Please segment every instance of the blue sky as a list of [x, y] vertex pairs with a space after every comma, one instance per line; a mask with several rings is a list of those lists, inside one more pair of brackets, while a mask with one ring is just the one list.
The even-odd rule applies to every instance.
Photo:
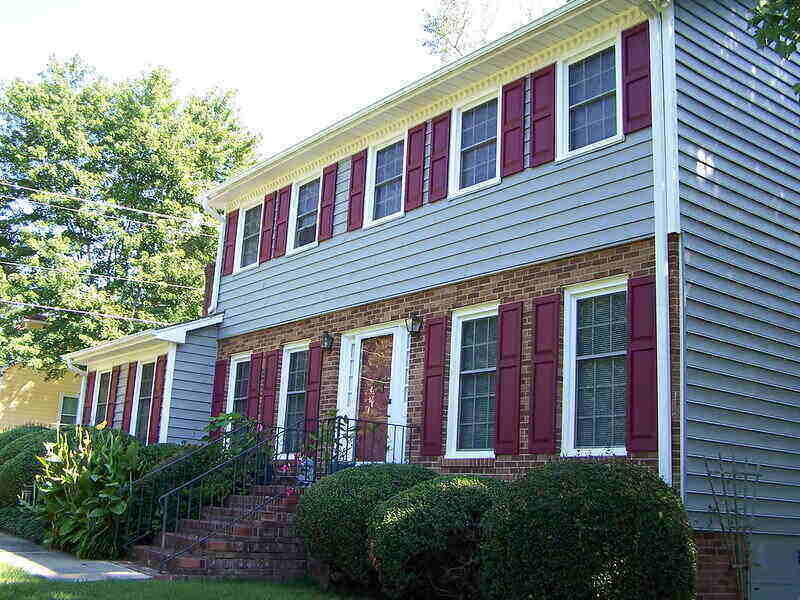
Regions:
[[[124, 78], [152, 66], [168, 66], [180, 80], [181, 92], [200, 91], [215, 86], [237, 89], [244, 123], [263, 134], [262, 154], [274, 153], [366, 105], [439, 66], [438, 59], [427, 55], [419, 44], [422, 7], [435, 8], [437, 0], [250, 1], [230, 0], [223, 2], [172, 0], [103, 1], [95, 0], [5, 0], [0, 18], [0, 81], [14, 77], [31, 78], [42, 68], [50, 54], [62, 59], [78, 53], [102, 73], [113, 78]], [[539, 0], [547, 5], [554, 0]]]

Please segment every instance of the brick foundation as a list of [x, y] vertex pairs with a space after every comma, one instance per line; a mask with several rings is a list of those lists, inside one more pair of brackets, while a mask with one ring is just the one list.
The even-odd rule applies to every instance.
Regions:
[[697, 561], [698, 567], [696, 595], [696, 600], [738, 600], [736, 574], [732, 568], [728, 552], [721, 534], [712, 532], [696, 532], [694, 536], [697, 549]]

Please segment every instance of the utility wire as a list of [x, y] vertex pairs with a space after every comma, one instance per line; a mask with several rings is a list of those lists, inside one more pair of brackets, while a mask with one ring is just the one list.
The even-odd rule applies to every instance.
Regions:
[[[26, 202], [39, 205], [76, 213], [81, 213], [80, 209], [66, 207], [51, 203], [28, 199], [22, 199], [11, 196], [0, 194], [0, 198], [21, 202]], [[133, 223], [153, 228], [159, 229], [157, 224], [130, 219], [126, 217], [116, 217], [106, 215], [105, 218], [117, 221], [123, 221], [129, 223]], [[171, 232], [181, 235], [198, 236], [217, 238], [216, 235], [198, 232], [193, 232], [170, 229]], [[88, 217], [95, 215], [86, 215], [84, 212], [83, 216]]]
[[[152, 280], [144, 280], [140, 279], [85, 272], [76, 272], [77, 275], [108, 279], [116, 279], [140, 283], [156, 285], [175, 288], [194, 290], [205, 289], [200, 286], [190, 286]], [[46, 271], [60, 272], [64, 272], [62, 269], [58, 269], [31, 265], [23, 263], [0, 260], [0, 264]]]
[[[19, 185], [8, 181], [0, 180], [0, 184], [5, 186], [36, 193], [48, 194], [82, 202], [97, 204], [121, 210], [125, 210], [156, 217], [181, 221], [196, 225], [191, 219], [184, 218], [173, 215], [129, 207], [106, 201], [83, 198], [60, 192], [56, 192], [38, 189]], [[210, 227], [216, 227], [215, 225], [200, 223], [199, 225]]]
[[121, 316], [111, 314], [58, 307], [49, 306], [40, 304], [20, 302], [2, 299], [0, 299], [0, 302], [16, 305], [55, 311], [66, 312], [113, 319], [137, 322], [147, 324], [163, 326], [168, 325], [167, 323]]

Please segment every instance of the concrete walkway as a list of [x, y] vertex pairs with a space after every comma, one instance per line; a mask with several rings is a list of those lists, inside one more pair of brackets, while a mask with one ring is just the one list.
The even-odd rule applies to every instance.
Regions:
[[80, 560], [72, 555], [57, 551], [48, 550], [27, 540], [0, 533], [0, 562], [23, 570], [32, 575], [43, 577], [47, 579], [64, 581], [137, 580], [150, 579], [149, 575], [130, 569], [119, 563], [108, 561]]

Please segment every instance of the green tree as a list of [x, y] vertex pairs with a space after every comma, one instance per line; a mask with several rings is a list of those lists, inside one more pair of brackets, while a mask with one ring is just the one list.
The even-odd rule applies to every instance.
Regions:
[[[125, 81], [108, 81], [78, 58], [62, 62], [52, 59], [35, 81], [13, 80], [0, 86], [0, 181], [111, 204], [92, 203], [0, 185], [0, 300], [67, 308], [80, 311], [105, 313], [160, 323], [174, 323], [198, 317], [201, 305], [203, 265], [214, 258], [217, 226], [193, 200], [205, 188], [254, 163], [258, 137], [241, 125], [233, 92], [217, 89], [183, 98], [176, 97], [176, 81], [166, 69], [157, 68]], [[19, 362], [54, 376], [64, 372], [60, 354], [153, 326], [145, 323], [63, 312], [50, 312], [47, 327], [30, 331], [21, 327], [23, 317], [39, 310], [0, 301], [0, 364]], [[114, 209], [113, 204], [172, 215], [172, 219]], [[186, 286], [182, 288], [132, 280], [144, 280]], [[110, 275], [117, 278], [89, 277], [85, 273]], [[21, 268], [8, 262], [30, 264]]]
[[[750, 25], [754, 30], [754, 37], [760, 46], [770, 48], [787, 60], [795, 54], [800, 53], [800, 3], [796, 0], [759, 0], [752, 10]], [[796, 91], [800, 95], [800, 82], [794, 86]]]

